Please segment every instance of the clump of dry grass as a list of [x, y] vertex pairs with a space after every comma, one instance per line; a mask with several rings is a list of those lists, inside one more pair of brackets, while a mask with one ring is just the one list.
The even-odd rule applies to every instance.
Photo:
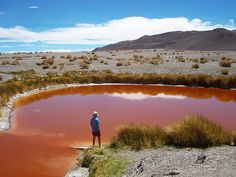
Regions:
[[1, 74], [0, 76], [0, 81], [4, 80], [3, 79], [3, 76]]
[[71, 59], [73, 57], [71, 55], [67, 55], [66, 58], [67, 59]]
[[11, 64], [12, 65], [20, 65], [20, 62], [18, 60], [14, 60]]
[[200, 59], [200, 63], [204, 64], [208, 62], [208, 59], [204, 57], [203, 57], [201, 58]]
[[232, 130], [231, 137], [231, 145], [236, 145], [236, 130], [234, 130], [233, 132]]
[[118, 61], [116, 64], [116, 66], [122, 66], [126, 63], [123, 61]]
[[191, 115], [186, 117], [183, 121], [174, 124], [166, 129], [167, 134], [166, 138], [167, 142], [167, 144], [176, 146], [181, 147], [189, 147], [204, 148], [212, 146], [216, 146], [220, 145], [229, 144], [230, 140], [230, 134], [226, 131], [216, 124], [206, 119], [205, 117], [196, 115]]
[[80, 65], [81, 69], [89, 69], [90, 64], [89, 66], [90, 63], [89, 63], [84, 60], [80, 62]]
[[8, 60], [3, 60], [1, 64], [2, 65], [10, 65], [12, 63]]
[[69, 62], [72, 62], [78, 59], [79, 58], [75, 56], [71, 58], [69, 58]]
[[222, 71], [221, 69], [221, 74], [224, 75], [228, 75], [229, 71], [230, 70], [224, 69]]
[[182, 56], [177, 56], [176, 58], [178, 62], [185, 62], [187, 60]]
[[113, 139], [111, 145], [112, 147], [119, 146], [127, 146], [137, 150], [144, 148], [146, 148], [159, 147], [164, 145], [164, 132], [161, 128], [152, 126], [145, 125], [141, 125], [129, 124], [128, 125], [122, 126], [118, 129], [117, 134]]
[[219, 65], [222, 67], [231, 67], [232, 61], [232, 60], [228, 58], [222, 57], [223, 58], [219, 61]]
[[199, 69], [199, 64], [195, 63], [193, 65], [192, 63], [192, 68], [197, 69]]
[[47, 56], [42, 56], [41, 59], [47, 59]]

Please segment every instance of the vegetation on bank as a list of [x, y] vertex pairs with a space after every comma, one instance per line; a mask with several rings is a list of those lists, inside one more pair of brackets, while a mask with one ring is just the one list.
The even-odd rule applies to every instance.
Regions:
[[121, 177], [125, 170], [128, 164], [128, 161], [122, 157], [117, 155], [114, 151], [114, 149], [108, 148], [93, 148], [91, 149], [85, 150], [82, 155], [80, 162], [79, 162], [82, 167], [85, 167], [89, 168], [89, 177], [105, 177], [103, 176], [110, 177], [108, 176], [117, 177]]
[[2, 106], [6, 106], [10, 98], [11, 97], [19, 93], [23, 93], [27, 91], [52, 85], [64, 84], [79, 83], [115, 83], [154, 84], [182, 85], [189, 86], [215, 87], [216, 88], [236, 88], [236, 76], [219, 76], [215, 77], [206, 75], [188, 74], [182, 75], [184, 74], [142, 74], [120, 73], [114, 73], [109, 70], [103, 71], [73, 71], [67, 72], [61, 75], [53, 74], [49, 74], [45, 76], [39, 76], [32, 70], [27, 71], [13, 72], [14, 78], [0, 84], [0, 110]]
[[178, 147], [184, 147], [205, 148], [213, 146], [228, 145], [235, 143], [236, 137], [235, 132], [230, 132], [225, 130], [215, 123], [210, 121], [202, 116], [194, 115], [189, 115], [183, 120], [167, 127], [163, 129], [155, 126], [139, 125], [128, 124], [119, 128], [116, 135], [113, 139], [111, 143], [111, 147], [121, 147], [125, 146], [138, 150], [144, 148], [154, 148], [163, 146], [168, 145]]

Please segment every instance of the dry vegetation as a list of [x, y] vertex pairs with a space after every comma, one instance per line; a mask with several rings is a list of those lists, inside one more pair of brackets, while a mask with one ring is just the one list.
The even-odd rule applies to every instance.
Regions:
[[112, 140], [111, 147], [120, 147], [127, 146], [137, 150], [144, 148], [153, 148], [162, 146], [167, 145], [171, 145], [177, 147], [189, 147], [204, 148], [214, 146], [227, 145], [232, 144], [235, 140], [235, 133], [228, 132], [213, 122], [212, 122], [201, 116], [195, 116], [191, 115], [193, 116], [188, 116], [183, 120], [163, 129], [158, 127], [153, 126], [141, 125], [137, 125], [131, 124], [123, 126], [119, 128], [116, 135]]
[[232, 61], [232, 59], [224, 57], [221, 57], [223, 58], [219, 61], [219, 65], [222, 67], [231, 67]]
[[199, 68], [199, 64], [195, 63], [196, 64], [192, 64], [192, 68], [197, 69]]

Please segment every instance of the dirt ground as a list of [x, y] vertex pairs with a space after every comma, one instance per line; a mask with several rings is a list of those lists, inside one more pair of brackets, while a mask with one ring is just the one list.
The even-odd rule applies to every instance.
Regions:
[[[0, 80], [5, 81], [14, 77], [13, 76], [12, 72], [29, 70], [34, 69], [37, 75], [46, 75], [53, 72], [54, 73], [61, 74], [70, 71], [81, 71], [86, 70], [90, 71], [97, 70], [95, 71], [111, 70], [112, 72], [119, 73], [160, 73], [187, 74], [185, 73], [216, 75], [222, 75], [223, 70], [226, 71], [227, 75], [236, 75], [236, 52], [216, 51], [183, 51], [160, 49], [146, 49], [144, 50], [128, 50], [104, 52], [84, 52], [62, 53], [24, 53], [4, 54], [0, 54]], [[219, 65], [219, 61], [223, 59], [230, 60], [231, 64], [231, 67], [223, 67]], [[42, 61], [53, 58], [54, 62], [43, 69]], [[198, 64], [198, 68], [193, 66]]]

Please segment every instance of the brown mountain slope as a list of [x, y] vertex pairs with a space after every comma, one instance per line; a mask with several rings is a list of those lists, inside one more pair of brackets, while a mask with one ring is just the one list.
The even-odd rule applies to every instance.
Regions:
[[97, 48], [93, 51], [99, 51], [120, 50], [143, 49], [161, 48], [168, 49], [192, 50], [207, 50], [211, 51], [215, 50], [217, 51], [221, 50], [226, 51], [236, 51], [236, 34], [235, 32], [220, 28], [209, 31], [192, 31], [180, 32], [182, 31], [170, 32], [156, 35], [148, 36], [144, 36], [136, 40], [128, 41], [124, 41], [113, 44], [108, 45], [100, 48]]

